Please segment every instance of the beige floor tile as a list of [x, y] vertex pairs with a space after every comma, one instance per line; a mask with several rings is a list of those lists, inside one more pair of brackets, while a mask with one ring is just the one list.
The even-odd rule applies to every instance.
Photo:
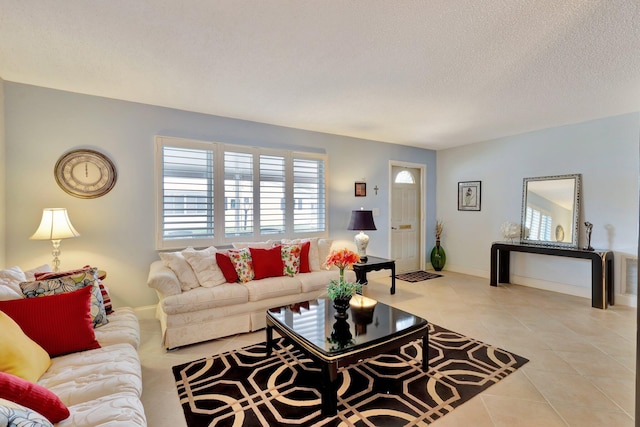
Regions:
[[[618, 305], [606, 310], [592, 309], [589, 299], [582, 298], [510, 284], [490, 287], [487, 279], [443, 271], [444, 277], [416, 283], [396, 281], [397, 294], [389, 295], [390, 277], [373, 278], [363, 291], [365, 295], [421, 316], [436, 324], [521, 355], [531, 360], [523, 368], [434, 423], [436, 427], [461, 426], [491, 427], [504, 426], [632, 426], [634, 405], [636, 309]], [[141, 335], [140, 355], [143, 375], [143, 402], [149, 426], [184, 426], [185, 422], [170, 367], [204, 357], [264, 341], [264, 331], [237, 335], [181, 348], [167, 352], [162, 346], [159, 321], [146, 317], [140, 319]]]
[[549, 427], [566, 427], [566, 423], [548, 403], [544, 402], [532, 401], [499, 396], [492, 396], [488, 395], [482, 397], [495, 427], [538, 427], [542, 426]]
[[570, 405], [557, 405], [556, 409], [561, 416], [565, 421], [569, 427], [634, 427], [634, 422], [631, 417], [622, 412], [618, 412], [598, 410]]

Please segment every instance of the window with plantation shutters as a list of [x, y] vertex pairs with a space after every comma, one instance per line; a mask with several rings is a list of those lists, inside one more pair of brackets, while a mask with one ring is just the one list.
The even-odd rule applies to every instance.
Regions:
[[285, 238], [326, 236], [326, 204], [325, 173], [326, 155], [249, 147], [157, 136], [156, 141], [156, 165], [157, 169], [156, 190], [156, 245], [158, 249], [171, 249], [189, 246], [202, 247], [213, 245], [225, 245], [238, 241], [251, 241], [261, 238]]

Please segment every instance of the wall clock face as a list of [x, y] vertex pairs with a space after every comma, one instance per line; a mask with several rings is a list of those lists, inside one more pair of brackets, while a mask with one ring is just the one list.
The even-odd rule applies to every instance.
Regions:
[[115, 167], [113, 163], [108, 157], [101, 153], [93, 150], [85, 149], [80, 149], [69, 152], [60, 157], [55, 166], [54, 171], [56, 181], [61, 188], [70, 195], [81, 198], [96, 198], [106, 194], [113, 188], [116, 182], [117, 176]]

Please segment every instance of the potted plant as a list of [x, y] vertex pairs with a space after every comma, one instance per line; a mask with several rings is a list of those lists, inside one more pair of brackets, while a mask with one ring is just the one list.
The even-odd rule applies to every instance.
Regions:
[[361, 291], [362, 287], [360, 283], [349, 282], [344, 279], [344, 268], [350, 268], [356, 263], [360, 261], [360, 257], [354, 252], [347, 249], [333, 250], [326, 259], [325, 264], [328, 269], [334, 266], [338, 267], [340, 273], [338, 279], [331, 279], [327, 289], [328, 296], [333, 302], [337, 312], [336, 317], [347, 317], [346, 312], [349, 306], [349, 301], [354, 293]]

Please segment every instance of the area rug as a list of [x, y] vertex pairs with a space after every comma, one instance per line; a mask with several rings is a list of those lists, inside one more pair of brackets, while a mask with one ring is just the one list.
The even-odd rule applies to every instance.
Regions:
[[515, 371], [527, 362], [524, 358], [430, 323], [429, 369], [426, 373], [421, 370], [422, 347], [420, 340], [407, 344], [394, 353], [380, 355], [339, 370], [341, 384], [338, 391], [338, 414], [328, 418], [321, 414], [318, 390], [320, 369], [303, 353], [282, 338], [277, 340], [272, 356], [266, 357], [265, 342], [173, 367], [180, 401], [189, 427], [212, 426], [274, 426], [283, 425], [306, 426], [413, 426], [426, 425], [438, 419]]
[[413, 271], [415, 272], [404, 273], [395, 275], [396, 279], [405, 281], [410, 282], [417, 282], [431, 279], [441, 277], [443, 276], [440, 274], [422, 271]]

